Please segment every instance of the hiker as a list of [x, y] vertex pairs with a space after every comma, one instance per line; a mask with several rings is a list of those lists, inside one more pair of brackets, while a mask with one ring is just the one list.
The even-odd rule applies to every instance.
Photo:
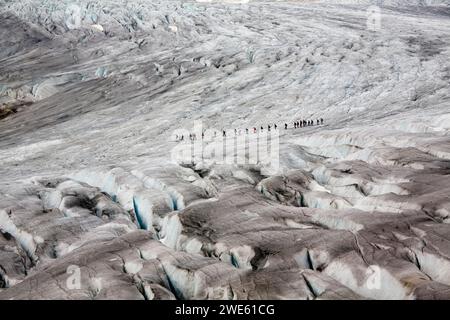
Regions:
[[256, 127], [253, 127], [253, 133], [256, 133], [257, 131]]
[[202, 141], [205, 137], [205, 132], [203, 130], [202, 135]]
[[237, 129], [234, 129], [235, 135], [236, 137], [237, 133]]
[[270, 133], [271, 129], [271, 126], [269, 124], [268, 126], [268, 130]]
[[184, 135], [181, 135], [181, 139], [179, 140], [183, 141], [184, 139]]
[[300, 126], [300, 122], [298, 120], [297, 122], [297, 128], [301, 127]]
[[320, 120], [322, 125], [324, 121], [322, 117]]
[[261, 126], [261, 133], [264, 129], [263, 126]]
[[303, 120], [303, 127], [306, 127], [307, 123], [306, 124], [306, 120]]
[[303, 127], [303, 123], [301, 119], [299, 122], [300, 129], [301, 128]]
[[289, 129], [288, 128], [288, 124], [286, 122], [285, 124], [285, 130]]
[[274, 124], [274, 129], [277, 130], [277, 124]]
[[246, 128], [246, 134], [250, 133], [249, 132], [248, 128]]
[[297, 122], [294, 122], [294, 128], [297, 128]]
[[320, 121], [321, 120], [317, 119], [317, 125], [320, 125]]
[[227, 131], [223, 130], [223, 137], [226, 137], [226, 132]]

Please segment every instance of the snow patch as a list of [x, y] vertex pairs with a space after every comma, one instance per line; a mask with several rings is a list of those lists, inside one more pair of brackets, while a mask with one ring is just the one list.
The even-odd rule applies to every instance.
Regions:
[[[337, 281], [348, 287], [360, 295], [371, 299], [390, 300], [396, 300], [413, 299], [413, 295], [405, 288], [401, 282], [384, 269], [379, 267], [375, 268], [370, 268], [353, 265], [339, 261], [332, 261], [323, 272]], [[378, 274], [373, 274], [375, 269]]]

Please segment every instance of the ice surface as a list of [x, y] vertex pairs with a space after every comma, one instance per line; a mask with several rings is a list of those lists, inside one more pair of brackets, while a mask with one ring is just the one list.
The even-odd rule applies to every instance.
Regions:
[[[0, 299], [450, 299], [450, 138], [450, 2], [442, 0], [330, 1], [121, 1], [0, 0], [0, 247]], [[234, 129], [244, 130], [276, 123], [279, 128], [279, 167], [275, 169], [259, 161], [238, 163], [235, 156], [251, 147], [223, 148], [220, 137], [204, 140], [206, 150], [224, 154], [226, 162], [198, 151], [199, 139], [190, 144], [189, 133], [194, 131], [198, 120], [210, 135], [224, 129], [234, 142]], [[294, 120], [324, 118], [324, 125], [293, 129]], [[194, 151], [194, 157], [183, 157], [183, 162], [172, 159], [174, 151]], [[370, 26], [371, 13], [381, 13], [379, 29]], [[67, 283], [79, 271], [79, 288]], [[176, 142], [176, 134], [184, 134], [188, 143]]]

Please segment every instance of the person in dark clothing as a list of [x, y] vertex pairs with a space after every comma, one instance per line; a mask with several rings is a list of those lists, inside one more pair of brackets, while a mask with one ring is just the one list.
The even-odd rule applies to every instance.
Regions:
[[323, 118], [320, 119], [322, 125], [324, 122]]
[[297, 121], [297, 128], [301, 127], [300, 126], [300, 121]]
[[285, 130], [289, 129], [288, 128], [288, 124], [286, 122], [285, 124]]
[[255, 126], [253, 129], [253, 133], [256, 133], [257, 132], [257, 128]]
[[306, 120], [303, 120], [303, 127], [306, 127]]
[[320, 125], [320, 121], [321, 120], [317, 119], [317, 125]]
[[184, 139], [184, 135], [181, 135], [181, 139], [179, 140], [183, 141]]
[[300, 128], [304, 127], [303, 126], [303, 121], [301, 120], [300, 119], [299, 124]]
[[271, 129], [271, 126], [269, 124], [268, 126], [268, 130], [270, 133]]
[[202, 140], [203, 140], [205, 136], [205, 132], [203, 130], [202, 135]]
[[246, 134], [250, 133], [249, 132], [248, 128], [246, 128]]
[[277, 124], [274, 124], [274, 129], [277, 130]]
[[297, 128], [297, 124], [298, 123], [294, 122], [294, 128]]
[[226, 135], [226, 131], [224, 129], [223, 131], [223, 137], [227, 136]]

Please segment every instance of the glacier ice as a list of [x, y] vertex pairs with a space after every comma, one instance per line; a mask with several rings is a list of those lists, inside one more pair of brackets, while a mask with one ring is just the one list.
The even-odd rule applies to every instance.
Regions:
[[[332, 1], [180, 1], [108, 0], [102, 1], [0, 0], [0, 279], [0, 299], [449, 299], [450, 157], [449, 121], [450, 35], [449, 4], [446, 0]], [[233, 134], [266, 137], [268, 124], [279, 126], [279, 167], [275, 168], [246, 154], [253, 146], [240, 144]], [[324, 124], [293, 129], [293, 120], [325, 118]], [[381, 17], [379, 29], [367, 23], [372, 5], [379, 5]], [[191, 141], [189, 136], [200, 120], [208, 138]], [[67, 287], [66, 282], [73, 270], [80, 270], [80, 288]], [[222, 129], [236, 145], [221, 145]], [[265, 129], [258, 135], [251, 134], [253, 127]], [[177, 141], [176, 135], [185, 134], [184, 141]], [[37, 290], [28, 289], [39, 282]]]

